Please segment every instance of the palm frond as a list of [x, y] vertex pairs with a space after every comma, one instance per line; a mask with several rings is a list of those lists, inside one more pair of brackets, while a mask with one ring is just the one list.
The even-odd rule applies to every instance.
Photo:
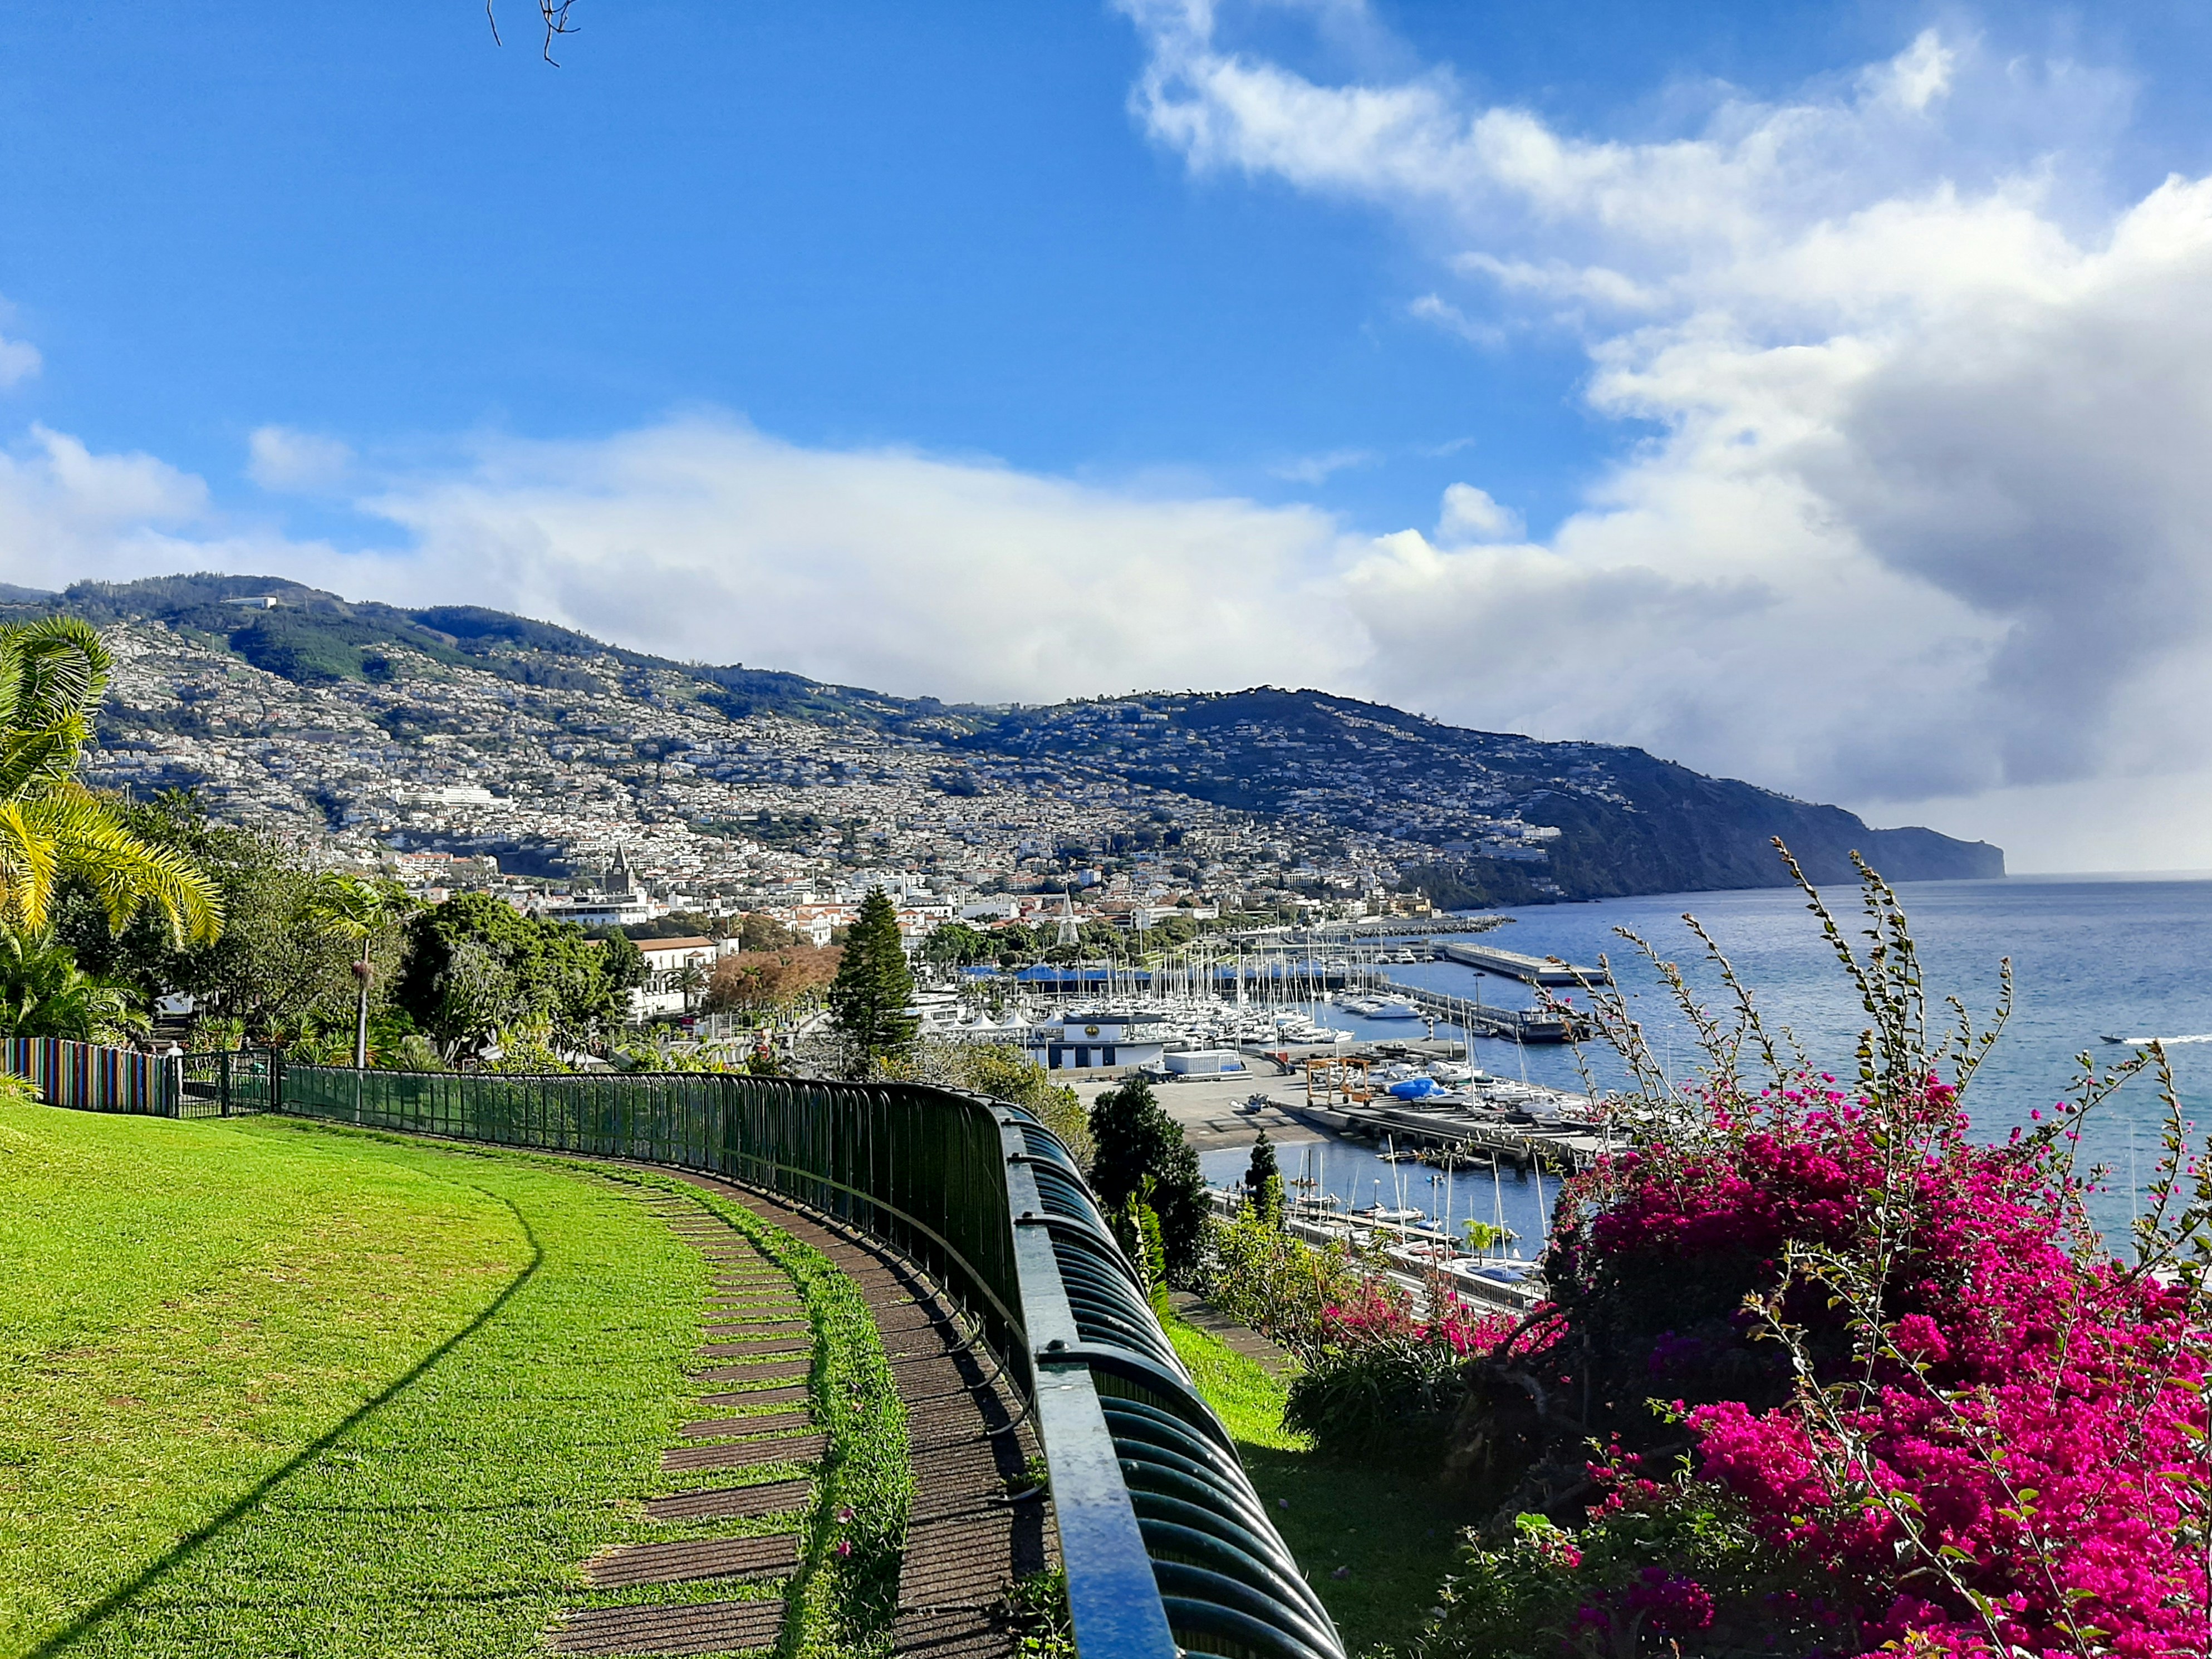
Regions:
[[56, 726], [72, 720], [88, 721], [105, 694], [112, 665], [112, 656], [96, 629], [81, 618], [57, 616], [0, 629], [0, 729], [20, 731]]
[[[101, 903], [112, 927], [120, 932], [147, 902], [160, 908], [180, 939], [210, 942], [220, 934], [222, 918], [222, 899], [214, 884], [188, 857], [175, 849], [149, 845], [125, 828], [106, 803], [77, 784], [15, 806], [29, 835], [44, 837], [58, 868], [84, 881]], [[40, 915], [51, 896], [51, 877], [40, 902]]]
[[0, 924], [13, 931], [36, 935], [45, 931], [58, 872], [57, 848], [52, 836], [37, 817], [38, 804], [19, 800], [0, 801]]
[[73, 773], [78, 759], [90, 738], [89, 731], [82, 722], [65, 721], [58, 725], [0, 734], [0, 799], [16, 799], [66, 781]]

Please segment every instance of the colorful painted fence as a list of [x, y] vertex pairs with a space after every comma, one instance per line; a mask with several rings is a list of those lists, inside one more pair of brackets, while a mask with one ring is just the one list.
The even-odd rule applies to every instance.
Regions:
[[46, 1103], [80, 1109], [161, 1115], [175, 1115], [172, 1063], [164, 1057], [138, 1051], [54, 1038], [0, 1038], [0, 1067], [31, 1081]]

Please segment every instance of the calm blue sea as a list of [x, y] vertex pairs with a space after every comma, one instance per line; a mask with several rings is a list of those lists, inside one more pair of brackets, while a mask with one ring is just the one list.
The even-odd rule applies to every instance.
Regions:
[[[1974, 1082], [1966, 1102], [1978, 1133], [1996, 1139], [2067, 1093], [2082, 1049], [2106, 1065], [2124, 1052], [2100, 1042], [2101, 1034], [2166, 1040], [2185, 1103], [2195, 1107], [2212, 1094], [2212, 878], [2016, 878], [2005, 880], [1908, 884], [1898, 889], [1912, 925], [1931, 994], [1955, 994], [1980, 1015], [1996, 999], [1999, 959], [2012, 959], [2015, 1008], [2002, 1040]], [[1614, 929], [1635, 930], [1703, 988], [1717, 988], [1681, 917], [1693, 913], [1726, 950], [1770, 1018], [1791, 1026], [1817, 1062], [1846, 1078], [1863, 1013], [1795, 890], [1767, 889], [1644, 897], [1515, 910], [1513, 923], [1492, 937], [1508, 948], [1587, 963], [1605, 953], [1662, 1056], [1685, 1070], [1693, 1055], [1683, 1023], [1650, 969]], [[2085, 1160], [2110, 1166], [2110, 1184], [2094, 1200], [2098, 1222], [2118, 1242], [2156, 1154], [2160, 1111], [2150, 1087], [2138, 1082], [2093, 1118], [2084, 1136]], [[1364, 1203], [1390, 1188], [1395, 1167], [1408, 1170], [1407, 1202], [1442, 1212], [1425, 1169], [1386, 1164], [1348, 1148], [1331, 1147], [1331, 1189]], [[1497, 1074], [1579, 1089], [1570, 1052], [1478, 1039], [1474, 1062]], [[1445, 963], [1388, 969], [1401, 981], [1472, 997], [1498, 1006], [1534, 1006], [1529, 988]], [[1487, 1173], [1455, 1183], [1454, 1215], [1489, 1219], [1497, 1197]], [[1533, 1187], [1504, 1177], [1508, 1218], [1517, 1229], [1539, 1226]], [[1406, 1036], [1406, 1022], [1366, 1022], [1324, 1007], [1323, 1018], [1367, 1036]], [[1848, 928], [1857, 921], [1856, 890], [1838, 888], [1826, 896]], [[1208, 1176], [1222, 1180], [1241, 1168], [1241, 1153], [1208, 1156]], [[1601, 1082], [1618, 1077], [1607, 1054], [1590, 1053]]]

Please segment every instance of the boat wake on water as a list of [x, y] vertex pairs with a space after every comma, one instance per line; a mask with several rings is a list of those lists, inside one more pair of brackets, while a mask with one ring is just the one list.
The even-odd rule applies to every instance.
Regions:
[[2166, 1047], [2190, 1044], [2212, 1043], [2212, 1033], [2166, 1036], [2135, 1036], [2124, 1037], [2106, 1035], [2100, 1040], [2109, 1043], [2142, 1047], [2155, 1042]]

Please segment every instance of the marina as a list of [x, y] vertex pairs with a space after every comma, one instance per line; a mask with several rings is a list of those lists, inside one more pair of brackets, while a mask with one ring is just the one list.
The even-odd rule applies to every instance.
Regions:
[[[1559, 1184], [1537, 1170], [1517, 1174], [1486, 1159], [1457, 1159], [1433, 1167], [1396, 1153], [1394, 1145], [1370, 1150], [1319, 1141], [1285, 1151], [1285, 1230], [1307, 1244], [1379, 1253], [1387, 1277], [1425, 1302], [1439, 1274], [1462, 1299], [1484, 1309], [1518, 1315], [1540, 1299], [1543, 1285], [1535, 1255], [1547, 1235]], [[1231, 1219], [1243, 1209], [1244, 1155], [1224, 1152], [1202, 1157], [1213, 1210]]]

